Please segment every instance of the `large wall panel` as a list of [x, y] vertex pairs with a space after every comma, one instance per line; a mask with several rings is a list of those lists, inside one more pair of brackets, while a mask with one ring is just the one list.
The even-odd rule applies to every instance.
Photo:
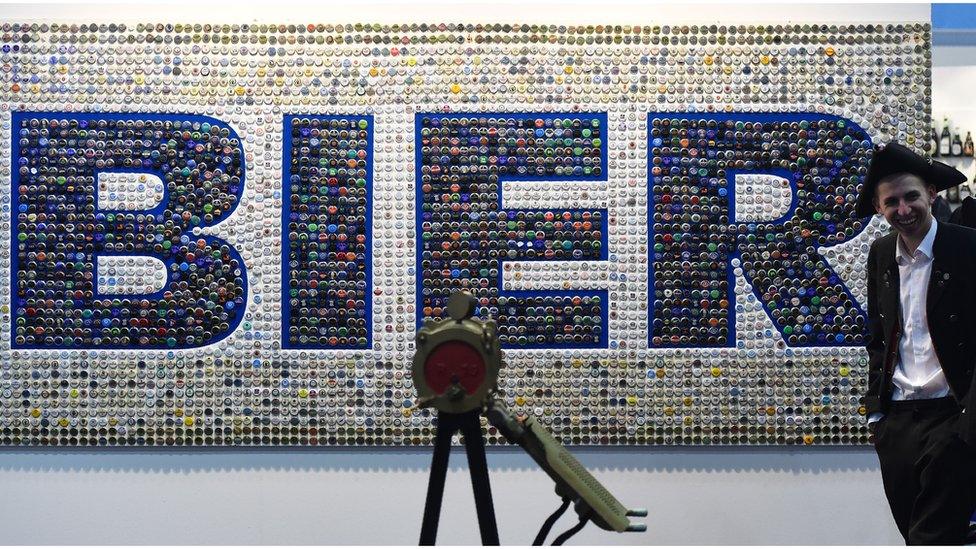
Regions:
[[868, 243], [886, 228], [880, 220], [853, 219], [853, 203], [875, 143], [895, 138], [921, 149], [930, 119], [930, 30], [922, 23], [733, 25], [348, 24], [0, 23], [1, 212], [9, 236], [0, 249], [0, 383], [0, 445], [412, 445], [431, 441], [432, 415], [414, 411], [409, 369], [416, 327], [439, 314], [448, 292], [464, 287], [480, 298], [481, 313], [498, 319], [508, 358], [500, 386], [517, 407], [536, 414], [565, 442], [579, 444], [855, 444], [867, 442], [859, 400], [865, 386], [863, 261]]

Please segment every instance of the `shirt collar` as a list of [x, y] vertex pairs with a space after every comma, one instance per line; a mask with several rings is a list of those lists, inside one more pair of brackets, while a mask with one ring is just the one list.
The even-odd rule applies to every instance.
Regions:
[[[926, 258], [933, 259], [933, 246], [938, 224], [933, 216], [930, 228], [917, 249], [915, 253], [922, 253]], [[900, 236], [896, 239], [897, 243], [895, 253], [896, 262], [900, 265], [904, 265], [913, 259], [904, 248]]]

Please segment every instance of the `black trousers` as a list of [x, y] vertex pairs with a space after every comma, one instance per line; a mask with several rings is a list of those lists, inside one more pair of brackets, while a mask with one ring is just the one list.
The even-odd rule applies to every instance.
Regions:
[[875, 440], [886, 496], [899, 531], [908, 545], [961, 545], [965, 541], [970, 519], [976, 506], [976, 450], [961, 440], [954, 430], [961, 410], [952, 396], [938, 399], [892, 402], [889, 411], [876, 427]]

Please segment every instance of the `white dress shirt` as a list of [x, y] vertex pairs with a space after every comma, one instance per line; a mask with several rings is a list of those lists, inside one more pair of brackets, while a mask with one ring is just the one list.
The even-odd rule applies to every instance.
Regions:
[[903, 248], [902, 239], [898, 238], [895, 252], [900, 278], [900, 299], [903, 333], [899, 343], [899, 356], [893, 375], [893, 400], [907, 400], [939, 398], [949, 395], [949, 385], [936, 355], [928, 325], [926, 308], [928, 288], [932, 270], [933, 254], [932, 250], [938, 224], [934, 217], [929, 230], [913, 255]]
[[[895, 259], [899, 269], [900, 287], [900, 303], [903, 333], [899, 342], [899, 354], [892, 377], [893, 387], [892, 401], [940, 398], [948, 396], [950, 389], [934, 349], [927, 321], [927, 296], [933, 260], [933, 246], [938, 224], [933, 217], [931, 227], [913, 255], [904, 249], [900, 235], [896, 240]], [[877, 411], [867, 418], [870, 425], [885, 415]]]

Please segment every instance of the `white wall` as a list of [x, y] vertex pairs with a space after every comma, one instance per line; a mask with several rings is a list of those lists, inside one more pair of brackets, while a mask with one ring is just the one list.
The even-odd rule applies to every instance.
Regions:
[[582, 24], [672, 24], [679, 22], [752, 23], [816, 22], [821, 23], [930, 21], [930, 4], [838, 3], [815, 4], [763, 2], [669, 2], [658, 0], [613, 0], [602, 2], [591, 0], [473, 0], [396, 2], [388, 0], [357, 0], [353, 2], [279, 2], [256, 4], [215, 0], [204, 2], [193, 0], [172, 0], [164, 3], [76, 3], [6, 4], [0, 5], [4, 20], [19, 21], [49, 20], [87, 22], [189, 22], [230, 23], [257, 20], [268, 22], [379, 23], [410, 22], [438, 23], [442, 22]]
[[[0, 454], [0, 523], [5, 544], [350, 544], [413, 545], [419, 537], [430, 455], [428, 450], [388, 450], [356, 450], [249, 452], [226, 451], [192, 452], [17, 452]], [[900, 540], [889, 516], [873, 451], [845, 449], [632, 449], [576, 451], [581, 460], [626, 506], [649, 508], [647, 533], [615, 534], [589, 525], [572, 540], [571, 544], [737, 544], [760, 545], [789, 544], [897, 544]], [[488, 455], [501, 543], [529, 545], [542, 522], [559, 504], [548, 478], [520, 450], [494, 449]], [[456, 447], [447, 481], [439, 538], [441, 544], [479, 544], [477, 523], [464, 452]], [[571, 511], [558, 522], [550, 539], [576, 522]]]
[[[414, 544], [418, 538], [430, 456], [428, 450], [202, 451], [125, 451], [8, 450], [0, 454], [0, 539], [9, 544], [313, 544]], [[798, 449], [778, 448], [722, 449], [579, 449], [580, 459], [627, 505], [649, 507], [648, 533], [617, 535], [588, 526], [572, 542], [595, 544], [894, 544], [900, 541], [884, 500], [876, 457], [871, 449]], [[0, 21], [252, 21], [449, 21], [643, 24], [686, 22], [845, 22], [929, 20], [929, 4], [865, 5], [685, 4], [572, 2], [536, 4], [507, 0], [488, 3], [413, 3], [409, 5], [358, 1], [348, 6], [298, 6], [276, 3], [257, 8], [210, 2], [148, 6], [123, 4], [0, 5]], [[493, 449], [489, 456], [501, 541], [510, 544], [529, 544], [542, 521], [558, 504], [549, 479], [523, 454], [515, 450]], [[452, 544], [478, 544], [477, 526], [465, 461], [457, 449], [447, 484], [439, 541]], [[956, 75], [934, 70], [937, 104], [949, 79]], [[958, 88], [959, 105], [969, 106], [963, 98], [973, 85]], [[574, 522], [565, 516], [553, 535]]]
[[[933, 48], [932, 69], [932, 94], [933, 118], [940, 131], [943, 124], [943, 117], [948, 117], [950, 126], [960, 128], [963, 139], [967, 131], [973, 132], [973, 138], [976, 139], [976, 77], [976, 46], [941, 46]], [[961, 196], [972, 195], [976, 178], [976, 161], [972, 158], [943, 158], [942, 160], [956, 167], [969, 177], [969, 182], [960, 187]]]

